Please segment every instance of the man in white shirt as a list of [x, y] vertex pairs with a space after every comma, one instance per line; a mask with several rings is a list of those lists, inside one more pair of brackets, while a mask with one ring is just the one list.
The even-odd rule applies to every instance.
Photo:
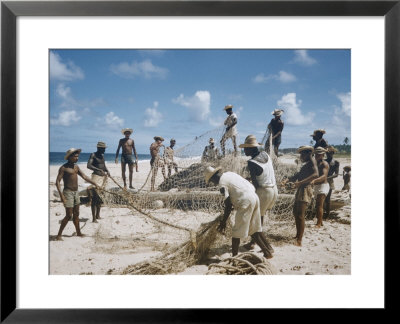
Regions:
[[231, 138], [234, 148], [235, 154], [237, 151], [236, 138], [238, 133], [236, 128], [237, 122], [237, 118], [236, 114], [232, 111], [233, 106], [232, 105], [228, 105], [224, 107], [224, 109], [228, 115], [224, 123], [226, 127], [225, 133], [223, 135], [220, 142], [223, 156], [225, 156], [225, 143], [228, 138]]
[[240, 243], [240, 239], [245, 239], [250, 235], [260, 247], [263, 253], [265, 258], [272, 258], [272, 249], [268, 248], [267, 241], [262, 232], [259, 203], [259, 199], [252, 184], [238, 174], [231, 172], [222, 173], [221, 168], [213, 168], [209, 166], [205, 171], [205, 177], [206, 183], [210, 182], [219, 186], [221, 192], [225, 198], [225, 204], [224, 215], [218, 228], [219, 232], [224, 232], [227, 220], [230, 215], [233, 208], [236, 210], [235, 223], [232, 229], [232, 255], [234, 256], [238, 254]]

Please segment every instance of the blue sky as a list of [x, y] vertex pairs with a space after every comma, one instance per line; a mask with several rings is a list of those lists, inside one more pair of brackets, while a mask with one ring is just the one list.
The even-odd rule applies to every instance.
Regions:
[[57, 50], [50, 50], [50, 151], [63, 152], [72, 147], [78, 147], [87, 152], [95, 151], [97, 141], [105, 141], [108, 146], [107, 152], [115, 153], [121, 135], [120, 130], [125, 127], [134, 129], [133, 135], [138, 153], [147, 154], [155, 135], [163, 136], [168, 144], [171, 137], [176, 138], [177, 148], [191, 142], [197, 136], [221, 126], [227, 115], [223, 109], [226, 104], [233, 104], [233, 110], [238, 116], [238, 129], [241, 144], [247, 135], [253, 134], [261, 141], [274, 108], [284, 108], [283, 120], [285, 124], [281, 148], [294, 147], [309, 144], [313, 130], [319, 128], [327, 130], [325, 137], [330, 144], [342, 144], [345, 137], [351, 138], [350, 122], [351, 106], [351, 57], [350, 50]]

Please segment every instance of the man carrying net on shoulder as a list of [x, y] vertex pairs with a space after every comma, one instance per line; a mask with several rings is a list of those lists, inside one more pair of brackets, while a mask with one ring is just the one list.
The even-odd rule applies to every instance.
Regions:
[[274, 148], [274, 152], [276, 157], [278, 157], [278, 150], [281, 143], [281, 135], [283, 130], [284, 124], [285, 123], [281, 120], [281, 116], [284, 111], [285, 110], [279, 109], [274, 109], [274, 111], [270, 114], [274, 115], [274, 117], [270, 122], [268, 125], [268, 131], [270, 135], [271, 139], [268, 137], [266, 142], [265, 143], [265, 150], [269, 155], [270, 153], [270, 145], [272, 144]]
[[159, 153], [160, 152], [160, 148], [165, 146], [161, 143], [165, 140], [160, 136], [155, 136], [154, 138], [155, 142], [151, 144], [150, 149], [151, 160], [150, 161], [152, 175], [151, 180], [151, 191], [155, 191], [155, 179], [157, 175], [158, 171], [158, 168], [161, 168], [162, 174], [165, 181], [166, 177], [163, 160], [161, 157]]
[[233, 145], [235, 153], [237, 152], [237, 147], [236, 142], [237, 134], [238, 134], [236, 126], [238, 120], [236, 114], [232, 112], [233, 106], [231, 105], [225, 105], [224, 109], [228, 115], [224, 123], [226, 127], [225, 131], [222, 137], [220, 142], [223, 156], [225, 156], [225, 143], [227, 139], [231, 138]]

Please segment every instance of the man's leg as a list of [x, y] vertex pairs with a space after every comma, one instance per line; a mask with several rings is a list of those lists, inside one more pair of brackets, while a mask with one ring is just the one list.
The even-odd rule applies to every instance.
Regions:
[[225, 156], [225, 144], [226, 138], [225, 134], [224, 134], [220, 142], [221, 147], [222, 155]]
[[298, 230], [297, 238], [295, 244], [295, 245], [300, 246], [301, 246], [302, 242], [302, 238], [304, 233], [305, 225], [305, 214], [307, 207], [307, 202], [300, 201], [299, 203], [298, 201], [297, 215], [294, 216], [297, 218], [296, 226], [297, 224]]
[[177, 163], [173, 162], [174, 170], [175, 168], [175, 173], [178, 173], [178, 168]]
[[64, 218], [61, 222], [61, 223], [58, 234], [56, 238], [56, 240], [58, 240], [62, 241], [62, 233], [64, 229], [68, 223], [68, 222], [71, 218], [73, 213], [73, 208], [71, 207], [65, 207], [66, 212], [66, 216]]
[[234, 147], [234, 151], [237, 152], [237, 151], [236, 136], [234, 136], [236, 135], [232, 136], [232, 142]]
[[167, 176], [166, 178], [165, 167], [163, 166], [165, 166], [163, 162], [159, 162], [159, 164], [158, 164], [161, 169], [161, 170], [164, 180], [166, 180]]
[[233, 238], [232, 236], [232, 256], [236, 256], [238, 253], [239, 248], [240, 244], [240, 238]]
[[91, 204], [92, 220], [93, 223], [97, 223], [96, 216], [96, 204], [94, 200], [92, 200]]
[[132, 183], [133, 173], [133, 168], [134, 164], [132, 163], [128, 165], [129, 171], [129, 188], [132, 189], [133, 189]]
[[126, 174], [125, 176], [126, 168], [126, 163], [121, 162], [121, 167], [122, 177], [124, 184], [124, 188], [128, 187], [126, 185]]
[[330, 214], [330, 201], [332, 190], [333, 189], [330, 189], [327, 196], [326, 196], [324, 204], [325, 212], [325, 218], [329, 218]]
[[[262, 238], [262, 232], [257, 232], [251, 235], [251, 236], [259, 246], [261, 249], [263, 253], [265, 258], [269, 259], [273, 257], [272, 254], [271, 250], [265, 245], [264, 240], [266, 241], [266, 238]], [[271, 248], [272, 250], [272, 247]]]
[[155, 164], [153, 164], [152, 169], [151, 187], [151, 191], [155, 191], [155, 180], [158, 170], [158, 166]]
[[317, 195], [316, 202], [316, 207], [317, 223], [315, 227], [319, 228], [319, 227], [323, 226], [323, 220], [322, 222], [323, 214], [323, 207], [325, 198], [325, 194], [319, 194], [321, 195]]
[[96, 207], [96, 219], [102, 219], [100, 216], [101, 204], [98, 204]]
[[73, 209], [73, 222], [76, 230], [77, 236], [83, 237], [83, 235], [80, 230], [79, 221], [79, 205], [75, 205]]

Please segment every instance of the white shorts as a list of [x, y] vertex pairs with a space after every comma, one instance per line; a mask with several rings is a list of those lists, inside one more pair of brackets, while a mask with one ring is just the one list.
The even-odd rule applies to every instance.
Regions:
[[276, 184], [274, 187], [269, 187], [267, 188], [263, 187], [259, 187], [255, 190], [259, 198], [260, 202], [260, 214], [261, 216], [265, 216], [266, 211], [272, 209], [277, 199], [278, 195], [278, 192]]
[[324, 184], [320, 184], [314, 185], [314, 193], [315, 197], [319, 195], [325, 194], [323, 195], [327, 196], [329, 192], [330, 187], [329, 184], [330, 183], [322, 183]]

